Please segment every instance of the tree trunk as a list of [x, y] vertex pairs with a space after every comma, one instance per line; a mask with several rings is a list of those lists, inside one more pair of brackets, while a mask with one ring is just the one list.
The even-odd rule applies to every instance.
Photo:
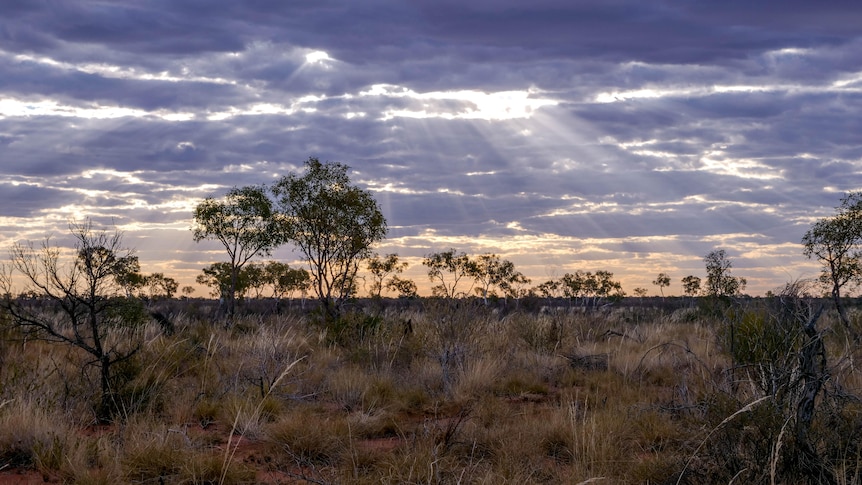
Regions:
[[232, 321], [235, 313], [235, 299], [237, 286], [238, 276], [240, 269], [237, 267], [235, 259], [232, 259], [231, 264], [231, 278], [230, 289], [227, 301], [227, 316], [229, 321]]
[[803, 328], [806, 338], [800, 353], [800, 379], [804, 383], [797, 409], [795, 431], [800, 471], [818, 483], [837, 484], [836, 480], [832, 471], [823, 463], [808, 436], [814, 416], [816, 399], [822, 387], [829, 378], [827, 366], [825, 346], [822, 339], [822, 335], [816, 330], [816, 323], [823, 310], [822, 306]]
[[851, 326], [846, 310], [841, 303], [840, 288], [836, 282], [831, 293], [832, 293], [832, 297], [837, 310], [838, 311], [840, 320], [845, 329], [852, 338], [854, 342], [859, 342], [859, 336]]
[[99, 358], [99, 364], [101, 391], [100, 401], [96, 413], [96, 417], [99, 423], [107, 423], [111, 421], [114, 409], [116, 408], [110, 382], [110, 369], [111, 361], [108, 355], [104, 355]]

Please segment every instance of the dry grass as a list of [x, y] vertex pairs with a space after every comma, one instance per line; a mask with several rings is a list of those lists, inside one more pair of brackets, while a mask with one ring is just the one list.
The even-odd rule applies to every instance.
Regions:
[[[791, 482], [793, 398], [787, 398], [783, 407], [767, 406], [753, 365], [733, 370], [726, 338], [726, 321], [691, 309], [620, 308], [598, 311], [564, 310], [549, 314], [522, 312], [496, 314], [480, 306], [429, 302], [424, 308], [385, 311], [379, 321], [360, 313], [347, 322], [376, 322], [376, 331], [353, 334], [342, 325], [337, 336], [302, 314], [239, 317], [230, 330], [188, 310], [175, 312], [176, 334], [163, 336], [148, 325], [143, 331], [145, 346], [123, 369], [122, 413], [110, 427], [90, 428], [97, 387], [81, 370], [82, 361], [74, 352], [43, 342], [5, 342], [0, 378], [0, 468], [32, 468], [61, 481], [80, 483], [680, 483], [744, 481], [750, 483]], [[824, 319], [831, 375], [810, 433], [818, 454], [841, 483], [862, 483], [862, 416], [859, 350], [844, 337], [832, 314]]]

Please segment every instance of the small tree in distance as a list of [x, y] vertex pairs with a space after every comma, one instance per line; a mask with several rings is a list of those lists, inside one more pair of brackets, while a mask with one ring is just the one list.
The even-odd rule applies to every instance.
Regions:
[[477, 284], [476, 291], [487, 305], [489, 292], [495, 287], [501, 290], [506, 297], [520, 298], [519, 288], [530, 281], [523, 274], [515, 270], [515, 266], [511, 261], [505, 260], [494, 254], [486, 253], [474, 258], [470, 267], [470, 274]]
[[655, 280], [652, 281], [652, 284], [658, 286], [660, 289], [660, 293], [662, 297], [664, 297], [663, 292], [663, 287], [670, 287], [671, 279], [669, 275], [663, 272], [658, 274]]
[[693, 275], [689, 275], [684, 277], [681, 279], [683, 290], [684, 295], [691, 297], [696, 297], [700, 293], [701, 289], [701, 278]]
[[272, 296], [276, 301], [276, 312], [278, 312], [282, 297], [290, 299], [296, 291], [300, 291], [304, 298], [310, 286], [311, 278], [309, 272], [302, 268], [291, 268], [288, 264], [275, 261], [269, 261], [264, 265], [266, 282], [269, 284], [272, 290]]
[[747, 283], [746, 279], [741, 277], [736, 277], [731, 274], [732, 264], [724, 249], [718, 249], [710, 252], [703, 258], [706, 265], [707, 279], [705, 293], [707, 296], [718, 297], [729, 297], [739, 295], [745, 287]]
[[428, 276], [432, 283], [437, 282], [432, 288], [432, 295], [451, 299], [463, 294], [469, 294], [469, 290], [462, 293], [457, 292], [458, 285], [464, 277], [468, 277], [475, 273], [474, 264], [466, 253], [451, 248], [446, 251], [428, 254], [423, 260], [422, 264], [428, 268]]
[[304, 293], [309, 289], [310, 283], [310, 275], [305, 269], [299, 268], [291, 268], [288, 264], [275, 261], [270, 261], [265, 264], [265, 277], [272, 290], [272, 298], [279, 299], [286, 297], [291, 299], [293, 294], [296, 290]]
[[402, 278], [397, 275], [393, 275], [386, 284], [386, 289], [397, 293], [399, 298], [418, 298], [418, 289], [416, 284], [413, 280]]
[[196, 280], [197, 283], [211, 288], [210, 295], [221, 300], [225, 300], [232, 294], [240, 299], [244, 298], [249, 286], [246, 268], [244, 267], [239, 270], [238, 274], [234, 277], [231, 264], [227, 262], [217, 262], [203, 268], [201, 274], [197, 275]]
[[367, 262], [367, 268], [371, 276], [371, 282], [369, 294], [372, 298], [381, 299], [383, 289], [389, 289], [389, 284], [394, 277], [401, 273], [409, 266], [407, 262], [400, 261], [397, 254], [393, 253], [382, 257], [378, 254], [374, 254]]
[[263, 187], [257, 186], [249, 186], [230, 190], [223, 199], [207, 198], [196, 206], [194, 213], [193, 238], [197, 242], [207, 239], [219, 241], [226, 249], [229, 257], [230, 273], [229, 291], [218, 291], [224, 297], [227, 305], [226, 311], [229, 317], [233, 316], [235, 309], [235, 298], [240, 270], [253, 258], [259, 255], [266, 256], [282, 242], [272, 211], [272, 204]]
[[149, 299], [150, 298], [156, 299], [161, 298], [171, 299], [179, 288], [179, 284], [174, 278], [166, 276], [162, 273], [158, 272], [145, 276], [144, 282], [148, 292]]

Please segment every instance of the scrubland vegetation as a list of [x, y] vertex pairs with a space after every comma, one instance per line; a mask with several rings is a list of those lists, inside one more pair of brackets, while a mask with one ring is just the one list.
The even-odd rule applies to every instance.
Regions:
[[[472, 256], [451, 249], [424, 257], [433, 297], [419, 298], [415, 283], [398, 276], [406, 266], [395, 254], [376, 256], [370, 247], [385, 236], [386, 223], [370, 194], [350, 185], [346, 166], [311, 159], [304, 176], [286, 175], [275, 186], [234, 189], [222, 199], [207, 198], [195, 209], [194, 239], [221, 242], [231, 260], [206, 267], [198, 280], [223, 301], [172, 297], [179, 284], [160, 273], [143, 275], [136, 256], [122, 245], [122, 234], [95, 231], [91, 222], [70, 225], [76, 249], [71, 253], [46, 242], [13, 245], [10, 262], [0, 267], [0, 479], [114, 484], [353, 483], [361, 484], [536, 483], [693, 484], [862, 483], [862, 378], [857, 368], [862, 312], [845, 294], [862, 283], [862, 192], [845, 196], [836, 216], [818, 221], [803, 238], [803, 253], [824, 264], [820, 282], [794, 282], [762, 299], [743, 296], [746, 279], [731, 274], [732, 263], [722, 248], [705, 255], [706, 285], [696, 275], [682, 278], [685, 298], [646, 298], [642, 287], [629, 299], [610, 271], [574, 272], [528, 289], [529, 279], [495, 254]], [[252, 263], [286, 242], [296, 245], [305, 257], [309, 272], [276, 262]], [[313, 301], [293, 302], [288, 295], [312, 289]], [[653, 282], [663, 295], [671, 276], [661, 272]], [[370, 284], [369, 298], [357, 299], [360, 280]], [[399, 293], [399, 299], [382, 299], [383, 290]]]
[[[111, 385], [112, 419], [99, 425], [100, 377], [89, 355], [77, 348], [29, 338], [4, 315], [0, 376], [0, 463], [5, 473], [37, 472], [36, 479], [74, 483], [735, 483], [860, 483], [862, 479], [862, 377], [855, 364], [860, 350], [835, 313], [825, 312], [805, 331], [822, 304], [792, 286], [779, 297], [746, 300], [629, 298], [602, 309], [586, 309], [563, 300], [526, 299], [518, 304], [467, 299], [366, 300], [353, 303], [336, 321], [295, 302], [275, 313], [272, 300], [249, 301], [240, 306], [231, 326], [215, 318], [217, 303], [200, 299], [150, 301], [148, 306], [174, 323], [171, 333], [154, 320], [110, 335], [141, 345], [132, 357], [115, 364]], [[848, 313], [856, 330], [862, 322], [859, 309], [847, 300]], [[33, 300], [46, 314], [53, 311], [49, 301]]]

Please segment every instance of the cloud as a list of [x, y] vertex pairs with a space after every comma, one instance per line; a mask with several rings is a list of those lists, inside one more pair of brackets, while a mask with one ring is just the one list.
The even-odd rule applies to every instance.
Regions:
[[504, 253], [538, 277], [582, 265], [593, 269], [605, 265], [634, 283], [640, 274], [695, 271], [710, 248], [725, 245], [753, 277], [755, 293], [781, 285], [790, 266], [816, 272], [816, 265], [803, 259], [797, 243], [812, 220], [830, 214], [844, 191], [862, 189], [859, 113], [862, 84], [859, 24], [862, 7], [803, 2], [723, 3], [540, 0], [536, 1], [282, 1], [206, 2], [180, 0], [172, 2], [83, 1], [58, 4], [13, 1], [0, 4], [0, 147], [3, 153], [0, 165], [0, 241], [12, 241], [64, 230], [69, 219], [91, 218], [122, 227], [144, 256], [142, 262], [191, 284], [197, 264], [216, 255], [190, 241], [191, 207], [202, 197], [224, 193], [229, 187], [272, 182], [314, 156], [351, 165], [354, 181], [374, 192], [392, 228], [386, 248], [415, 258], [446, 247]]

